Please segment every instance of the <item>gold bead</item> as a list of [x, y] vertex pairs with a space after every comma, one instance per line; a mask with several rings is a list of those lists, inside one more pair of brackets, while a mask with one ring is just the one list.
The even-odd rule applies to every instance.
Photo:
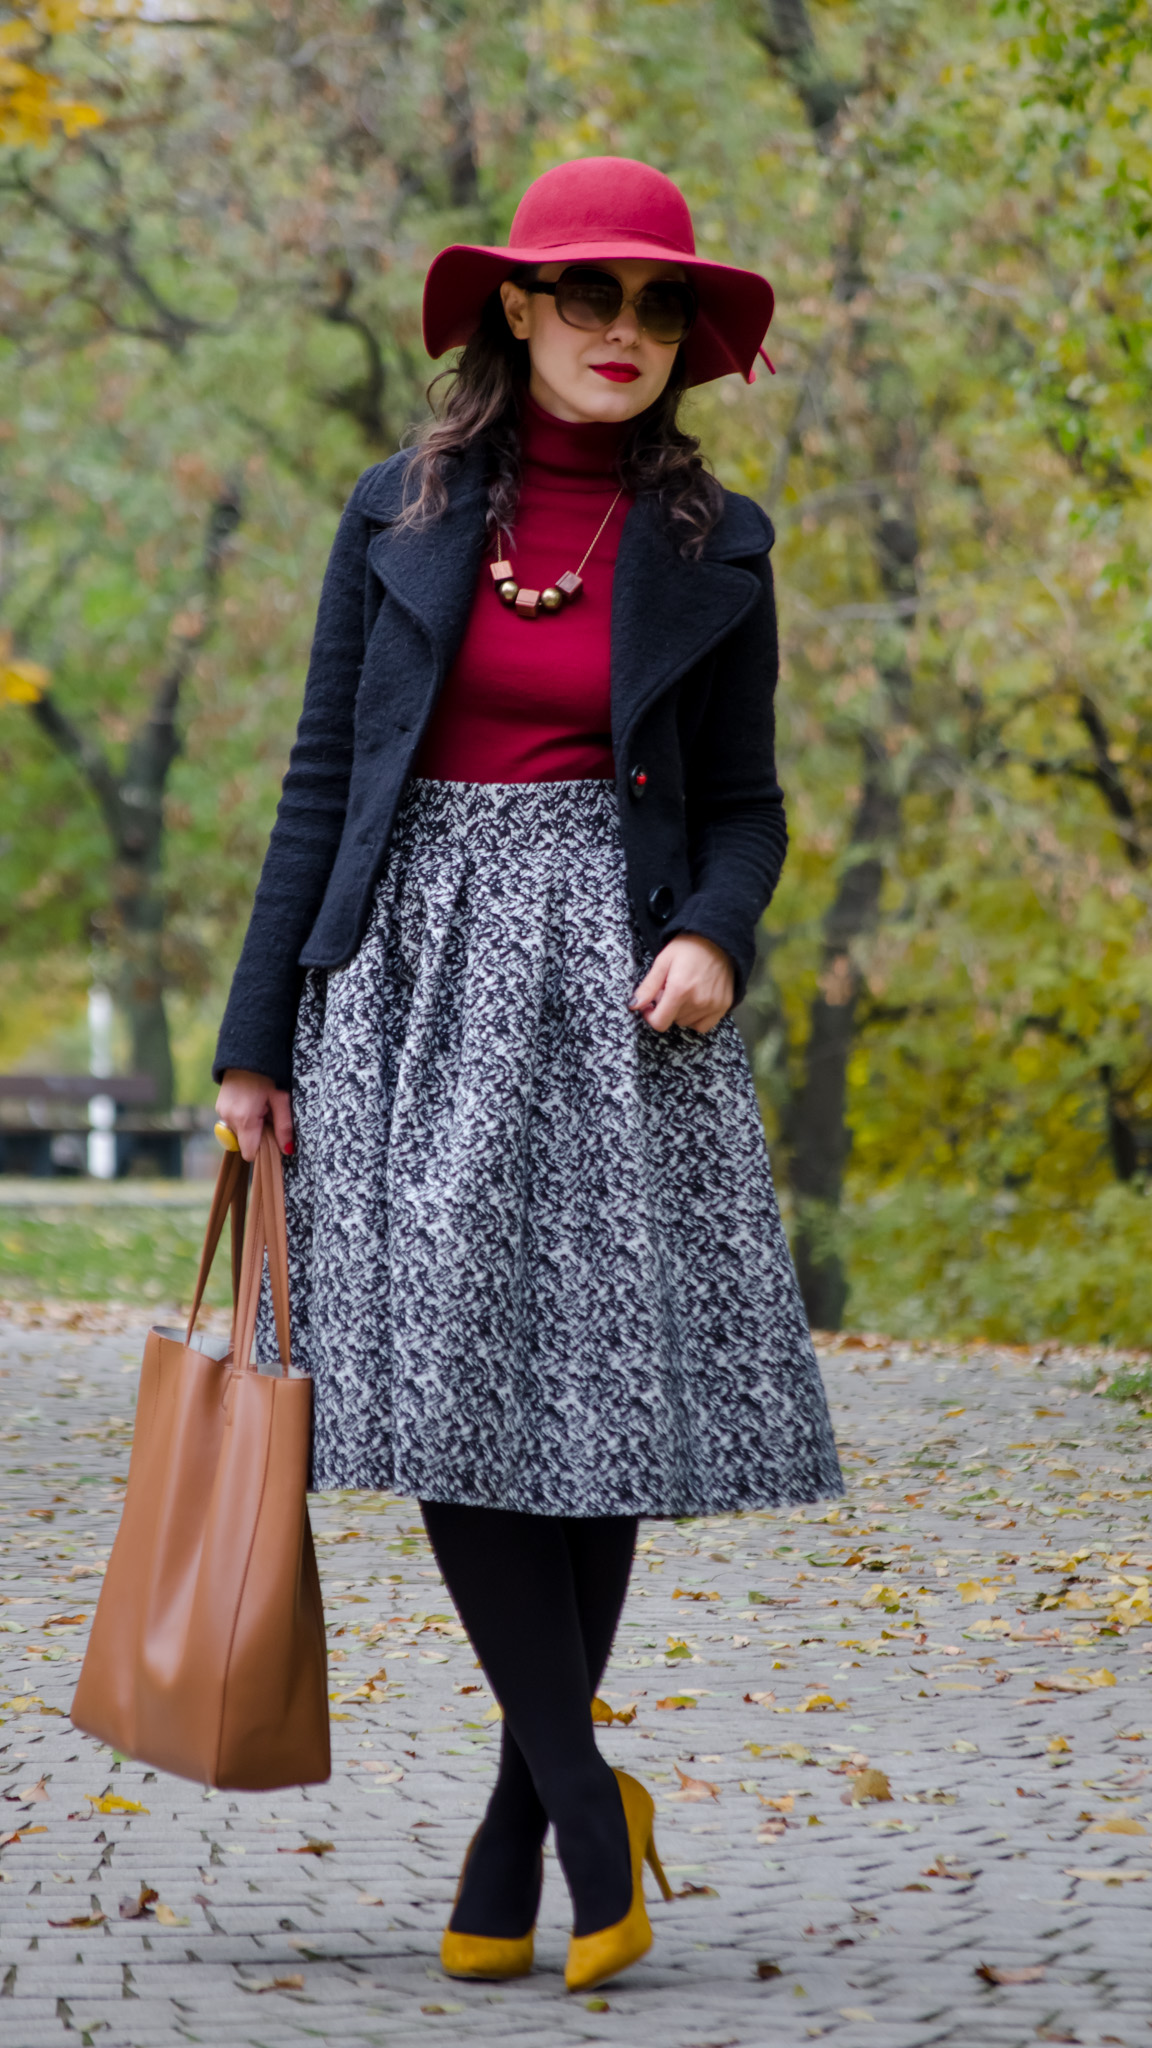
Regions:
[[509, 579], [498, 585], [498, 594], [504, 605], [513, 606], [519, 593], [519, 586], [514, 580]]
[[544, 609], [549, 612], [559, 611], [563, 606], [565, 601], [563, 593], [554, 586], [549, 586], [541, 592], [541, 603]]
[[236, 1152], [241, 1149], [237, 1135], [223, 1120], [214, 1123], [214, 1134], [217, 1140], [226, 1151]]

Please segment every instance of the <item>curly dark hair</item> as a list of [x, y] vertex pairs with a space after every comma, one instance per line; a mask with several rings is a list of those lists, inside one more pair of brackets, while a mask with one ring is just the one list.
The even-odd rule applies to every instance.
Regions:
[[[520, 488], [520, 413], [530, 369], [528, 344], [512, 336], [498, 288], [485, 300], [480, 321], [453, 368], [438, 373], [426, 390], [434, 417], [419, 428], [405, 476], [402, 510], [394, 531], [426, 526], [441, 516], [448, 504], [447, 479], [457, 459], [478, 439], [487, 442], [490, 457], [487, 523], [490, 541], [513, 527]], [[704, 464], [697, 438], [682, 431], [676, 419], [686, 382], [683, 346], [679, 347], [666, 388], [652, 405], [636, 417], [618, 456], [617, 475], [628, 492], [654, 494], [670, 534], [684, 558], [698, 558], [723, 509], [722, 487]], [[433, 393], [443, 378], [451, 380], [440, 410], [436, 411]], [[528, 280], [535, 270], [515, 272], [516, 281]]]

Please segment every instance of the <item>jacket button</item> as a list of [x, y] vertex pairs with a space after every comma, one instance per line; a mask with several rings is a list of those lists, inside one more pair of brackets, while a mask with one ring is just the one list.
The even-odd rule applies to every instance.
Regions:
[[673, 911], [675, 902], [674, 893], [670, 885], [661, 884], [654, 887], [649, 893], [647, 900], [648, 908], [655, 922], [662, 924], [668, 921]]
[[633, 795], [640, 798], [644, 795], [648, 781], [647, 771], [640, 764], [631, 768], [629, 780]]

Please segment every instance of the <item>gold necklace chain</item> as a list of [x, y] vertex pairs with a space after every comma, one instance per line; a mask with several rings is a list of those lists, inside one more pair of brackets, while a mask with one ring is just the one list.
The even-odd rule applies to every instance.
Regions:
[[[515, 582], [512, 562], [501, 555], [489, 565], [497, 595], [506, 606], [513, 608], [517, 616], [527, 619], [536, 618], [542, 613], [556, 613], [579, 595], [582, 588], [582, 572], [593, 550], [609, 521], [623, 492], [621, 485], [576, 570], [569, 570], [557, 578], [555, 583], [541, 590], [523, 588]], [[504, 540], [503, 529], [498, 529], [497, 548]]]

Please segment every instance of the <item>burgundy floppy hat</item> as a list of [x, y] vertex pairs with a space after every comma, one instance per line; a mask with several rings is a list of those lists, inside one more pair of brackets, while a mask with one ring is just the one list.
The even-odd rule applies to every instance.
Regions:
[[774, 297], [771, 285], [757, 273], [696, 257], [690, 209], [672, 179], [645, 163], [621, 157], [593, 157], [569, 161], [544, 173], [528, 187], [514, 215], [507, 247], [452, 245], [435, 256], [427, 275], [422, 306], [425, 347], [432, 358], [468, 341], [479, 323], [482, 307], [492, 290], [521, 265], [647, 258], [680, 264], [696, 289], [700, 311], [684, 344], [689, 384], [698, 384], [735, 371], [753, 383], [756, 353], [773, 369], [761, 346], [772, 316]]

